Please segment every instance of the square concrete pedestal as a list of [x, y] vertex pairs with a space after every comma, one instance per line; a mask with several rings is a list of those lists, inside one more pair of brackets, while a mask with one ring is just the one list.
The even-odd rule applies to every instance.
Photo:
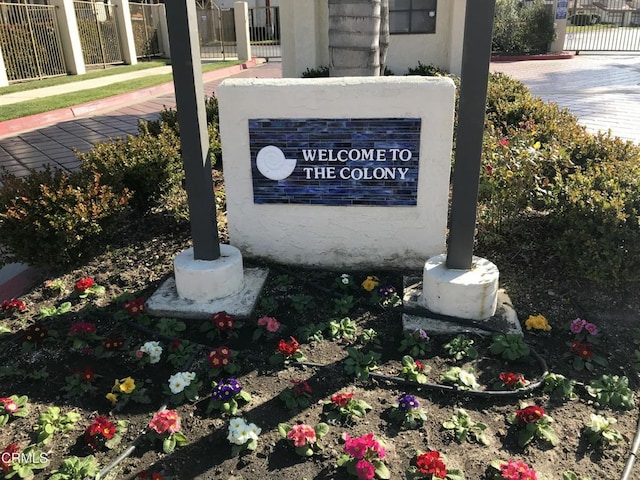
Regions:
[[423, 287], [422, 277], [403, 277], [403, 304], [405, 309], [410, 310], [414, 309], [420, 313], [412, 314], [402, 314], [403, 330], [411, 331], [422, 328], [427, 334], [457, 334], [465, 332], [482, 335], [491, 335], [491, 332], [473, 327], [479, 324], [506, 334], [523, 334], [521, 326], [514, 309], [506, 292], [502, 288], [498, 292], [498, 296], [496, 312], [493, 316], [485, 320], [478, 321], [458, 322], [447, 321], [437, 314], [430, 315], [420, 301]]
[[178, 296], [174, 277], [169, 278], [162, 285], [146, 302], [146, 312], [152, 315], [188, 319], [209, 319], [213, 314], [223, 311], [237, 318], [249, 318], [254, 309], [269, 272], [269, 269], [255, 268], [246, 268], [243, 273], [244, 283], [242, 290], [235, 294], [218, 299], [206, 301], [197, 301], [185, 299]]

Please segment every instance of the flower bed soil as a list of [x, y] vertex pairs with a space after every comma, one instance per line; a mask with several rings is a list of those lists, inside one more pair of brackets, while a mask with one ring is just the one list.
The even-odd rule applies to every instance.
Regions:
[[[343, 452], [342, 436], [346, 431], [353, 437], [371, 432], [386, 445], [386, 462], [394, 479], [402, 478], [417, 450], [437, 450], [446, 456], [448, 467], [462, 469], [467, 479], [485, 479], [491, 460], [521, 459], [549, 479], [559, 479], [566, 469], [591, 478], [618, 479], [628, 457], [638, 418], [636, 410], [622, 411], [597, 406], [580, 385], [575, 388], [579, 399], [560, 403], [539, 390], [523, 398], [481, 397], [417, 387], [382, 378], [359, 381], [344, 372], [348, 340], [301, 341], [301, 349], [309, 362], [326, 366], [272, 366], [269, 362], [280, 338], [299, 337], [299, 327], [349, 316], [359, 329], [374, 329], [380, 338], [380, 366], [376, 373], [396, 378], [401, 373], [401, 308], [374, 304], [360, 284], [368, 275], [376, 275], [384, 285], [402, 286], [402, 275], [420, 272], [350, 272], [355, 286], [349, 293], [356, 301], [346, 314], [336, 314], [333, 301], [343, 295], [335, 286], [342, 273], [270, 265], [270, 274], [257, 313], [238, 330], [238, 337], [211, 341], [200, 332], [201, 321], [186, 321], [187, 328], [180, 338], [202, 344], [199, 354], [184, 366], [205, 382], [198, 401], [177, 405], [188, 444], [164, 455], [159, 446], [138, 437], [166, 398], [167, 378], [178, 370], [165, 362], [171, 339], [152, 335], [158, 320], [142, 323], [138, 317], [116, 319], [122, 308], [114, 299], [128, 291], [136, 297], [148, 297], [171, 272], [172, 257], [188, 245], [188, 230], [159, 217], [142, 222], [123, 234], [123, 243], [73, 271], [44, 274], [41, 283], [21, 297], [29, 310], [6, 317], [1, 323], [15, 333], [0, 337], [0, 396], [28, 395], [31, 414], [0, 427], [0, 448], [15, 442], [23, 448], [36, 439], [33, 429], [39, 414], [52, 405], [80, 413], [80, 420], [69, 433], [55, 436], [45, 448], [51, 464], [35, 478], [46, 478], [67, 456], [94, 454], [103, 468], [137, 438], [134, 451], [111, 470], [109, 478], [130, 479], [142, 472], [158, 472], [166, 479], [341, 479], [352, 478], [335, 462]], [[633, 363], [635, 316], [640, 304], [635, 288], [606, 289], [568, 278], [550, 262], [543, 266], [537, 257], [503, 249], [483, 252], [501, 268], [501, 286], [507, 290], [522, 322], [530, 315], [544, 314], [552, 327], [551, 332], [525, 332], [525, 339], [546, 361], [550, 371], [587, 383], [605, 373], [628, 376], [635, 391], [639, 385]], [[206, 413], [211, 381], [206, 353], [224, 343], [238, 352], [238, 381], [253, 397], [238, 413], [261, 428], [257, 450], [233, 457], [227, 437], [228, 418], [218, 412]], [[341, 426], [331, 425], [321, 454], [302, 458], [278, 434], [278, 424], [302, 422], [314, 425], [324, 420], [324, 403], [337, 392], [350, 392], [373, 408], [363, 419]], [[420, 359], [431, 368], [426, 379], [434, 384], [452, 366], [473, 367], [483, 390], [491, 387], [501, 372], [515, 370], [531, 380], [543, 373], [535, 360], [508, 362], [488, 353], [491, 338], [472, 336], [480, 353], [479, 360], [454, 362], [441, 347], [452, 337], [431, 337], [431, 351]], [[59, 279], [70, 292], [76, 279], [88, 276], [107, 289], [104, 295], [88, 299], [73, 299], [71, 312], [44, 319], [42, 324], [60, 336], [25, 354], [22, 348], [23, 330], [37, 319], [40, 308], [59, 304], [69, 298], [53, 296], [43, 281]], [[602, 343], [597, 350], [609, 360], [609, 366], [576, 372], [564, 356], [572, 339], [567, 325], [579, 316], [600, 326]], [[524, 448], [518, 446], [516, 433], [506, 420], [522, 403], [542, 405], [552, 418], [560, 444], [554, 448], [536, 441]], [[125, 347], [109, 359], [98, 359], [89, 351], [73, 351], [66, 337], [71, 324], [79, 321], [94, 322], [99, 336], [117, 333], [125, 339]], [[118, 449], [92, 452], [83, 440], [83, 431], [97, 415], [109, 415], [112, 420], [128, 420], [129, 426]], [[625, 441], [605, 449], [591, 449], [580, 433], [592, 412], [614, 417]], [[441, 426], [457, 408], [464, 408], [473, 420], [485, 423], [491, 444], [459, 443]], [[406, 430], [390, 419], [390, 410], [402, 392], [414, 395], [428, 416], [420, 429]], [[150, 404], [129, 403], [114, 409], [105, 397], [116, 380], [130, 376], [149, 390]], [[68, 399], [64, 395], [65, 377], [88, 366], [96, 372], [96, 393]], [[307, 380], [313, 391], [309, 408], [291, 410], [277, 397], [296, 380]], [[166, 351], [160, 364], [141, 366], [134, 353], [146, 341], [159, 340]], [[276, 317], [283, 326], [276, 337], [252, 340], [258, 316]], [[293, 297], [308, 294], [315, 306], [296, 311]], [[44, 370], [48, 376], [36, 379], [26, 376]], [[11, 375], [12, 369], [22, 369], [25, 375]]]

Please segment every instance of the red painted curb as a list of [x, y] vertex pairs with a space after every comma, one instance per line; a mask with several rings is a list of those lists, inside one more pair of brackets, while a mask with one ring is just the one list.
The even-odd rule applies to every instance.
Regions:
[[491, 59], [492, 62], [513, 62], [517, 61], [538, 60], [549, 60], [570, 59], [574, 57], [574, 54], [568, 53], [561, 53], [548, 54], [534, 55], [524, 55], [502, 56], [492, 56]]
[[[72, 119], [95, 111], [115, 107], [126, 104], [137, 103], [144, 99], [156, 97], [173, 91], [173, 81], [163, 84], [136, 91], [118, 95], [82, 104], [42, 113], [0, 122], [0, 137], [6, 136]], [[256, 65], [256, 58], [244, 63], [208, 72], [203, 75], [203, 82], [208, 82], [240, 72]]]
[[0, 285], [0, 301], [13, 299], [18, 297], [26, 292], [35, 285], [40, 275], [38, 270], [32, 267], [29, 267], [11, 278], [4, 283]]

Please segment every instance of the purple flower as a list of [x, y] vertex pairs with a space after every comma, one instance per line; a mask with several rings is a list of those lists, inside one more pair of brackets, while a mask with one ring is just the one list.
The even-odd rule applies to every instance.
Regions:
[[592, 323], [586, 323], [584, 327], [590, 335], [597, 335], [598, 333], [598, 329], [596, 325]]
[[235, 395], [241, 392], [242, 388], [235, 378], [230, 377], [225, 381], [221, 380], [213, 387], [212, 392], [212, 397], [214, 400], [223, 401], [229, 400], [231, 398]]
[[396, 291], [395, 287], [391, 285], [389, 285], [385, 286], [379, 287], [378, 292], [379, 295], [384, 298], [388, 298], [392, 296], [392, 295], [396, 293]]
[[413, 395], [407, 394], [402, 394], [398, 399], [398, 409], [405, 412], [419, 407], [419, 403]]
[[429, 340], [429, 337], [426, 332], [422, 329], [418, 329], [415, 333], [417, 333], [420, 339], [427, 340]]
[[576, 334], [580, 333], [587, 324], [586, 320], [581, 319], [579, 318], [575, 318], [577, 319], [573, 320], [570, 326], [570, 329], [572, 333]]

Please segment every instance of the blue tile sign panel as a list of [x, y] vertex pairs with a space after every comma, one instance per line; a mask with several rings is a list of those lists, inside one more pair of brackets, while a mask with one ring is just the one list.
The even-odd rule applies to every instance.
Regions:
[[421, 118], [313, 119], [249, 119], [249, 132], [254, 204], [358, 205], [393, 206], [415, 206], [417, 202]]

